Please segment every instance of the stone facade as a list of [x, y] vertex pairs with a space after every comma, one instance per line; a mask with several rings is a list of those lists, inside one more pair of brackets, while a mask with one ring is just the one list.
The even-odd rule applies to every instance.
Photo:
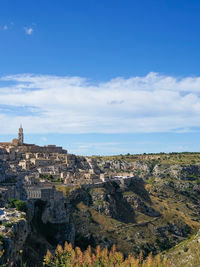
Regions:
[[25, 187], [27, 201], [29, 199], [40, 199], [44, 201], [47, 201], [51, 199], [62, 199], [62, 192], [60, 191], [56, 191], [55, 187], [45, 187], [35, 186], [31, 186], [29, 187]]
[[18, 136], [18, 145], [21, 145], [19, 146], [23, 145], [24, 141], [23, 130], [22, 125], [20, 125]]

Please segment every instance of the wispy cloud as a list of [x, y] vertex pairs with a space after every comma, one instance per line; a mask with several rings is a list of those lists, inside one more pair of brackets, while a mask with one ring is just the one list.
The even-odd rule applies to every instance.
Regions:
[[[24, 34], [31, 35], [32, 35], [35, 30], [36, 24], [37, 23], [32, 23], [31, 26], [27, 26], [20, 29], [22, 30], [23, 28], [23, 31], [26, 33]], [[12, 22], [2, 25], [0, 25], [0, 30], [7, 31], [8, 31], [12, 30], [15, 25], [14, 22], [10, 21]], [[17, 30], [17, 26], [16, 24], [16, 28]]]
[[6, 25], [4, 25], [3, 28], [3, 30], [6, 30], [4, 31], [8, 30], [8, 26]]
[[31, 27], [24, 27], [25, 33], [28, 35], [32, 35], [33, 33], [33, 28]]
[[41, 140], [45, 142], [47, 141], [47, 138], [46, 137], [42, 137]]
[[[107, 82], [99, 83], [95, 85], [89, 83], [86, 79], [79, 77], [65, 77], [42, 75], [35, 75], [27, 74], [13, 75], [0, 78], [0, 107], [0, 124], [2, 133], [14, 133], [20, 122], [22, 122], [28, 133], [122, 133], [145, 132], [165, 132], [188, 131], [200, 127], [200, 77], [189, 77], [181, 78], [161, 75], [157, 73], [150, 73], [143, 77], [132, 77], [128, 79], [120, 78], [113, 79]], [[14, 107], [18, 110], [25, 111], [21, 113], [8, 112], [9, 105], [13, 112]], [[25, 113], [27, 109], [30, 113]]]
[[12, 29], [14, 25], [14, 23], [12, 22], [8, 22], [10, 23], [6, 23], [2, 25], [0, 25], [0, 30], [7, 31]]

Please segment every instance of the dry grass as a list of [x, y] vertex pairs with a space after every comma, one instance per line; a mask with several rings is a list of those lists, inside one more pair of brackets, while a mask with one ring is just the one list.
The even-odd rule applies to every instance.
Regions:
[[172, 266], [177, 267], [199, 267], [200, 265], [200, 232], [196, 233], [198, 234], [195, 234], [188, 239], [178, 244], [178, 245], [171, 249], [165, 254], [168, 259], [172, 262]]
[[62, 191], [62, 192], [64, 196], [68, 196], [71, 192], [81, 187], [78, 185], [74, 186], [70, 186], [56, 185], [56, 190], [61, 191]]

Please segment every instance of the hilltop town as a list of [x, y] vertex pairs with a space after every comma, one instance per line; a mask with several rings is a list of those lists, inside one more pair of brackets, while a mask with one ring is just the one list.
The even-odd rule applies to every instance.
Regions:
[[34, 144], [28, 144], [24, 143], [24, 135], [22, 126], [20, 126], [18, 134], [18, 139], [14, 139], [10, 142], [0, 142], [0, 157], [1, 165], [0, 174], [1, 190], [3, 194], [6, 190], [8, 194], [8, 198], [31, 199], [31, 198], [35, 199], [40, 198], [44, 199], [49, 197], [52, 193], [52, 182], [61, 182], [65, 184], [90, 183], [96, 183], [101, 182], [103, 178], [99, 172], [95, 173], [90, 159], [88, 158], [80, 157], [70, 154], [61, 147], [58, 147], [54, 145], [50, 145], [41, 147]]

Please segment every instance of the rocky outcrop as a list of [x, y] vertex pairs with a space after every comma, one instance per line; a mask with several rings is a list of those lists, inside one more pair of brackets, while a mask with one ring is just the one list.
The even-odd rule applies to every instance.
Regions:
[[52, 224], [65, 224], [69, 223], [69, 220], [70, 214], [67, 214], [66, 211], [64, 204], [64, 200], [62, 199], [58, 199], [60, 200], [51, 200], [47, 202], [42, 213], [41, 219], [44, 224], [48, 223], [48, 222]]
[[45, 225], [49, 226], [52, 230], [54, 234], [55, 243], [61, 243], [61, 244], [67, 241], [73, 244], [74, 244], [75, 234], [75, 229], [73, 223], [71, 219], [71, 215], [69, 209], [69, 203], [65, 203], [63, 198], [58, 200], [51, 200], [47, 202], [44, 206], [41, 216], [41, 222], [45, 227]]
[[125, 195], [124, 197], [126, 200], [134, 209], [135, 210], [144, 214], [151, 217], [159, 217], [161, 216], [160, 212], [157, 211], [150, 206], [149, 206], [143, 201], [142, 201], [140, 197], [133, 195]]
[[188, 233], [190, 233], [191, 229], [190, 228], [187, 224], [184, 224], [179, 221], [176, 221], [172, 223], [168, 223], [168, 225], [161, 227], [156, 228], [156, 230], [160, 235], [161, 236], [165, 236], [169, 235], [169, 233], [173, 234], [180, 237], [187, 237]]
[[[166, 169], [175, 175], [178, 170], [176, 167], [171, 168], [164, 166], [162, 174], [159, 165], [156, 169], [152, 168], [151, 173], [156, 170], [159, 177], [144, 180], [138, 177], [107, 182], [101, 185], [89, 185], [75, 190], [69, 198], [74, 207], [72, 211], [76, 230], [76, 235], [75, 244], [84, 248], [90, 244], [95, 247], [98, 243], [102, 246], [111, 245], [114, 243], [126, 254], [132, 252], [139, 254], [142, 250], [145, 256], [152, 251], [158, 253], [175, 245], [185, 239], [198, 224], [199, 196], [197, 192], [197, 185], [179, 178], [178, 174], [173, 181], [171, 176], [166, 175]], [[183, 170], [181, 165], [179, 171]]]
[[113, 183], [108, 183], [101, 189], [103, 190], [96, 189], [90, 190], [90, 192], [92, 199], [92, 204], [91, 206], [97, 211], [106, 215], [124, 222], [134, 222], [135, 220], [135, 215], [134, 210], [128, 202], [123, 197], [122, 193], [117, 184]]
[[90, 168], [92, 168], [95, 173], [105, 173], [114, 175], [126, 173], [126, 174], [130, 173], [130, 176], [136, 176], [144, 179], [148, 179], [151, 177], [158, 177], [162, 178], [171, 177], [178, 179], [189, 180], [193, 180], [196, 176], [200, 175], [200, 165], [199, 163], [187, 165], [173, 164], [161, 164], [156, 162], [158, 161], [145, 160], [127, 161], [122, 159], [118, 160], [108, 160], [98, 157], [100, 158], [91, 158], [86, 160], [90, 162]]
[[20, 256], [20, 252], [23, 248], [23, 246], [25, 242], [30, 231], [29, 225], [27, 221], [24, 217], [25, 217], [25, 214], [14, 209], [4, 209], [2, 214], [1, 215], [1, 220], [2, 224], [0, 227], [1, 236], [2, 244], [2, 250], [4, 250], [4, 252], [3, 256], [1, 260], [1, 263], [6, 263], [9, 259], [9, 264], [18, 260]]
[[[6, 181], [4, 180], [7, 178], [6, 175], [6, 171], [9, 167], [6, 161], [4, 161], [0, 159], [0, 182]], [[0, 157], [2, 152], [0, 148]]]
[[[58, 243], [62, 244], [66, 241], [74, 243], [75, 235], [75, 229], [70, 214], [70, 204], [61, 199], [53, 200], [48, 201], [34, 200], [27, 202], [27, 214], [20, 212], [15, 209], [0, 209], [0, 219], [1, 223], [0, 228], [0, 232], [1, 250], [4, 250], [2, 261], [4, 264], [9, 259], [10, 262], [17, 262], [20, 256], [20, 251], [23, 251], [23, 255], [24, 261], [29, 263], [29, 266], [41, 266], [43, 257], [47, 249], [54, 249]], [[27, 255], [35, 253], [31, 263], [27, 257]], [[31, 249], [35, 247], [34, 253]], [[42, 246], [38, 251], [38, 246]], [[40, 242], [38, 245], [38, 239]]]
[[57, 199], [59, 200], [41, 201], [43, 200], [32, 201], [33, 212], [33, 216], [30, 222], [32, 228], [38, 233], [48, 240], [47, 241], [53, 245], [60, 243], [64, 243], [66, 241], [71, 242], [73, 245], [74, 241], [75, 231], [71, 218], [69, 203], [64, 202], [64, 199]]
[[93, 208], [100, 213], [101, 213], [126, 223], [135, 221], [135, 212], [137, 211], [147, 215], [151, 217], [159, 217], [160, 213], [151, 207], [151, 201], [148, 193], [144, 185], [144, 181], [140, 178], [129, 178], [129, 179], [110, 182], [107, 182], [101, 185], [101, 187], [95, 186], [85, 186], [74, 191], [69, 197], [69, 201], [75, 206], [81, 202], [88, 206]]

